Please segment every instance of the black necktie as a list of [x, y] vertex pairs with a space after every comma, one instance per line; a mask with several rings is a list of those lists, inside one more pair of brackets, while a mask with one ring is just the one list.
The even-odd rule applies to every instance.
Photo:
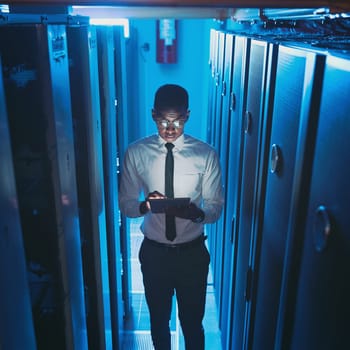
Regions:
[[[174, 170], [174, 162], [172, 150], [174, 146], [172, 143], [166, 143], [165, 146], [168, 151], [166, 156], [165, 169], [165, 193], [166, 197], [170, 198], [174, 198], [173, 180]], [[175, 217], [172, 215], [166, 215], [166, 238], [171, 241], [175, 240], [176, 234]]]

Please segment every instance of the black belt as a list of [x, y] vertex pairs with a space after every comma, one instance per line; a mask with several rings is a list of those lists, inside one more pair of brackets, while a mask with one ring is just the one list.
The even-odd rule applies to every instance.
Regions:
[[204, 242], [207, 238], [208, 237], [203, 234], [191, 241], [182, 243], [174, 244], [170, 244], [158, 242], [150, 239], [146, 237], [144, 237], [144, 241], [148, 243], [153, 246], [162, 248], [178, 250], [182, 250], [192, 248]]

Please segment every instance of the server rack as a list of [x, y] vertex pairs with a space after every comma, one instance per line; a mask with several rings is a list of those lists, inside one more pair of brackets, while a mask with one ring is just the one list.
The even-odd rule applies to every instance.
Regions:
[[[213, 139], [212, 140], [212, 145], [218, 150], [218, 154], [220, 159], [221, 167], [225, 170], [225, 154], [221, 147], [223, 136], [226, 140], [226, 135], [222, 135], [222, 125], [227, 116], [222, 114], [223, 102], [223, 90], [225, 50], [226, 33], [220, 32], [218, 36], [217, 48], [218, 50], [216, 75], [215, 79], [216, 93], [214, 97], [215, 101], [215, 108], [214, 112], [216, 117], [213, 119], [212, 130]], [[219, 308], [220, 310], [221, 300], [221, 278], [223, 251], [223, 219], [224, 215], [221, 215], [217, 222], [212, 225], [215, 232], [215, 234], [211, 237], [213, 245], [213, 252], [215, 252], [212, 256], [213, 277], [215, 289], [215, 293]]]
[[216, 119], [216, 113], [215, 115], [216, 107], [217, 85], [216, 80], [217, 82], [218, 71], [217, 73], [218, 67], [218, 51], [219, 31], [212, 29], [210, 33], [210, 52], [209, 67], [210, 71], [209, 82], [208, 87], [209, 85], [210, 97], [209, 95], [210, 103], [208, 103], [209, 112], [208, 110], [207, 131], [207, 139], [210, 144], [214, 145], [214, 135], [213, 135], [215, 128], [214, 126], [216, 122], [215, 117]]
[[[346, 181], [349, 176], [348, 166], [340, 167], [340, 155], [347, 160], [349, 125], [347, 115], [349, 96], [349, 54], [323, 51], [293, 42], [281, 44], [235, 36], [233, 53], [232, 100], [229, 137], [222, 131], [217, 149], [222, 153], [226, 137], [229, 141], [226, 181], [225, 237], [230, 234], [231, 240], [224, 240], [223, 277], [219, 282], [222, 293], [218, 295], [221, 308], [219, 316], [224, 349], [243, 348], [248, 349], [273, 348], [278, 349], [347, 348], [349, 344], [346, 334], [349, 305], [347, 301], [350, 285], [347, 278], [349, 271], [348, 205], [350, 194]], [[211, 125], [225, 125], [225, 97], [222, 101], [222, 110], [218, 111], [216, 90], [210, 89], [215, 105], [212, 115]], [[221, 254], [220, 249], [213, 245], [213, 254]], [[217, 63], [219, 55], [218, 49], [215, 57], [211, 60]], [[226, 54], [225, 65], [231, 59]], [[230, 36], [226, 32], [226, 42]]]
[[[350, 305], [348, 297], [350, 292], [349, 273], [350, 262], [349, 215], [349, 204], [350, 192], [348, 184], [350, 169], [347, 160], [349, 156], [349, 126], [350, 56], [334, 52], [326, 56], [319, 111], [316, 110], [318, 121], [314, 156], [311, 162], [311, 182], [309, 186], [309, 199], [305, 204], [307, 208], [304, 216], [296, 215], [294, 232], [288, 236], [288, 256], [292, 257], [285, 266], [285, 277], [283, 285], [283, 309], [285, 317], [280, 313], [279, 317], [280, 325], [276, 344], [285, 346], [291, 349], [344, 349], [350, 346], [348, 332]], [[298, 201], [303, 204], [303, 196]]]
[[[230, 132], [230, 141], [228, 153], [227, 183], [226, 196], [225, 234], [228, 238], [225, 245], [225, 269], [224, 290], [227, 290], [227, 299], [228, 303], [226, 304], [227, 322], [220, 321], [221, 326], [223, 347], [229, 349], [233, 340], [232, 331], [232, 326], [234, 311], [234, 304], [235, 296], [238, 247], [238, 237], [239, 221], [241, 185], [242, 161], [242, 152], [241, 141], [243, 138], [243, 126], [242, 119], [245, 97], [245, 90], [247, 71], [246, 67], [248, 54], [249, 50], [250, 40], [239, 36], [235, 36], [234, 41], [233, 57], [232, 76], [232, 90], [230, 98], [231, 102], [230, 106], [231, 112], [229, 134]], [[221, 316], [224, 317], [224, 311]]]
[[[314, 73], [317, 67], [322, 64], [322, 58], [315, 53], [309, 52], [280, 45], [277, 52], [275, 91], [270, 93], [274, 93], [274, 102], [271, 116], [265, 116], [271, 118], [270, 135], [264, 139], [269, 145], [269, 151], [261, 154], [261, 163], [265, 160], [265, 164], [261, 164], [261, 171], [259, 176], [262, 180], [260, 193], [262, 197], [259, 201], [260, 205], [256, 212], [260, 212], [261, 216], [256, 218], [253, 241], [251, 245], [251, 264], [255, 277], [252, 282], [252, 299], [246, 317], [247, 324], [246, 331], [246, 348], [258, 349], [262, 347], [273, 348], [276, 329], [276, 322], [278, 313], [285, 252], [290, 213], [292, 202], [292, 195], [298, 193], [301, 189], [299, 185], [293, 186], [296, 162], [306, 150], [298, 145], [306, 132], [312, 136], [311, 126], [315, 129], [316, 123], [309, 125], [311, 104], [315, 106], [317, 102], [312, 97], [315, 89], [319, 89], [319, 85]], [[305, 180], [309, 175], [310, 167], [304, 166], [303, 173]], [[311, 148], [313, 141], [310, 136], [307, 142]]]
[[112, 337], [112, 345], [113, 349], [118, 349], [121, 345], [121, 331], [123, 327], [124, 311], [123, 307], [122, 272], [121, 240], [120, 239], [120, 213], [118, 209], [118, 159], [117, 120], [115, 74], [115, 44], [113, 27], [98, 27], [97, 32], [99, 76], [102, 138], [105, 199], [106, 205], [106, 224], [107, 242], [110, 300], [111, 327]]
[[0, 282], [1, 286], [0, 293], [0, 349], [21, 349], [25, 348], [29, 350], [36, 350], [36, 341], [34, 331], [33, 320], [27, 274], [25, 253], [18, 202], [16, 186], [14, 175], [14, 168], [11, 147], [10, 135], [8, 125], [5, 94], [3, 85], [2, 72], [2, 65], [0, 59], [0, 171], [1, 175], [0, 182], [0, 223], [1, 227], [0, 242]]
[[14, 165], [14, 175], [16, 180], [18, 204], [22, 228], [36, 341], [38, 349], [61, 349], [86, 348], [87, 344], [80, 244], [80, 231], [78, 215], [71, 109], [69, 94], [68, 64], [65, 25], [36, 25], [13, 25], [0, 27], [1, 47], [3, 61], [4, 83]]
[[[209, 67], [211, 72], [209, 86], [211, 92], [209, 105], [208, 126], [207, 135], [208, 141], [213, 147], [215, 142], [216, 118], [218, 88], [219, 62], [218, 64], [219, 49], [219, 36], [220, 32], [216, 30], [212, 30], [211, 33], [210, 54], [212, 55], [210, 59], [210, 65]], [[210, 252], [215, 252], [216, 248], [216, 223], [207, 226], [206, 231], [208, 234], [208, 242]], [[213, 254], [211, 262], [212, 266], [212, 270], [215, 271], [216, 267], [215, 254]], [[216, 281], [213, 281], [213, 285], [216, 286]]]
[[82, 246], [84, 279], [86, 294], [88, 339], [90, 349], [105, 349], [111, 342], [111, 316], [109, 287], [106, 223], [105, 190], [104, 179], [102, 137], [98, 66], [97, 40], [95, 27], [85, 25], [67, 28], [68, 48], [70, 63], [70, 78], [72, 111], [74, 126], [78, 194], [79, 204], [79, 217], [82, 235]]
[[[226, 33], [225, 44], [225, 49], [224, 68], [222, 84], [222, 113], [220, 145], [220, 157], [222, 170], [224, 194], [225, 203], [232, 199], [227, 196], [228, 169], [229, 165], [228, 161], [229, 155], [229, 146], [232, 140], [230, 134], [232, 99], [232, 80], [233, 60], [234, 38], [232, 34]], [[228, 300], [228, 294], [229, 286], [227, 283], [229, 279], [230, 272], [227, 272], [230, 265], [226, 265], [228, 253], [230, 257], [231, 252], [226, 250], [230, 245], [230, 238], [227, 234], [226, 227], [226, 207], [225, 205], [223, 211], [218, 228], [219, 232], [217, 233], [222, 237], [221, 250], [216, 253], [221, 255], [221, 269], [218, 278], [220, 282], [219, 299], [217, 304], [219, 319], [220, 320], [219, 327], [227, 324], [227, 318], [228, 314], [226, 311]]]
[[[128, 86], [127, 82], [128, 80], [126, 40], [122, 32], [122, 29], [118, 27], [114, 29], [115, 57], [115, 65], [116, 103], [117, 117], [116, 121], [117, 135], [117, 163], [118, 179], [120, 175], [119, 169], [123, 161], [122, 157], [124, 154], [129, 141], [129, 134], [128, 103], [129, 101]], [[124, 215], [120, 215], [119, 222], [120, 239], [122, 259], [122, 289], [124, 318], [129, 317], [131, 310], [131, 297], [130, 293], [131, 285], [131, 279], [130, 248], [128, 226], [127, 219]]]
[[242, 142], [242, 166], [240, 204], [240, 209], [237, 265], [237, 272], [235, 284], [234, 317], [233, 329], [236, 338], [233, 343], [234, 347], [242, 348], [244, 345], [244, 333], [246, 308], [251, 298], [250, 291], [250, 280], [252, 273], [252, 269], [249, 263], [249, 253], [252, 236], [253, 222], [253, 210], [256, 191], [256, 182], [259, 162], [258, 157], [262, 132], [262, 122], [264, 94], [264, 86], [267, 68], [268, 46], [266, 42], [251, 40], [247, 68], [246, 101], [244, 107], [243, 125], [244, 135]]
[[211, 135], [212, 129], [212, 121], [215, 116], [214, 109], [214, 103], [215, 101], [214, 96], [215, 86], [214, 82], [216, 66], [216, 62], [217, 56], [216, 52], [217, 48], [217, 41], [218, 31], [212, 28], [210, 31], [209, 47], [208, 78], [209, 83], [208, 86], [208, 104], [207, 127], [207, 139], [210, 144], [213, 136]]

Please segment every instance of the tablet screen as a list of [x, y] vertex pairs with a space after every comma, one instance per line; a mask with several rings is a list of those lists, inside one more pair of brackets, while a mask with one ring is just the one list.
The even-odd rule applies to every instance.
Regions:
[[151, 210], [154, 213], [164, 213], [167, 208], [174, 207], [185, 207], [189, 205], [190, 203], [190, 198], [188, 197], [180, 197], [182, 198], [167, 199], [169, 198], [161, 199], [149, 199]]

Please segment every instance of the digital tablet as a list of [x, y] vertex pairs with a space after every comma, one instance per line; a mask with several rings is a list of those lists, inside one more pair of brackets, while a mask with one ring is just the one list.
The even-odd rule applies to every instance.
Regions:
[[173, 207], [177, 207], [177, 208], [181, 207], [185, 207], [189, 205], [190, 203], [190, 198], [188, 197], [180, 197], [182, 198], [178, 198], [168, 199], [169, 198], [161, 199], [149, 199], [151, 210], [154, 213], [164, 213], [167, 208]]

